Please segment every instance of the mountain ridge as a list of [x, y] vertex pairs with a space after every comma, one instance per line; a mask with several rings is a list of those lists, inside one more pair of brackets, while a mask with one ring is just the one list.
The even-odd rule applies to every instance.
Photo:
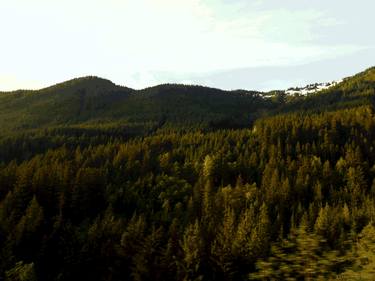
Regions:
[[73, 79], [38, 90], [21, 90], [9, 92], [3, 92], [0, 96], [0, 124], [3, 135], [11, 132], [50, 127], [106, 123], [116, 123], [122, 125], [149, 123], [165, 127], [228, 128], [249, 127], [253, 121], [263, 116], [301, 110], [307, 110], [336, 109], [342, 107], [350, 107], [371, 102], [371, 97], [375, 95], [375, 68], [372, 67], [351, 77], [346, 78], [340, 83], [329, 88], [305, 96], [287, 95], [285, 91], [275, 91], [264, 93], [256, 91], [238, 90], [230, 91], [197, 85], [189, 85], [168, 83], [137, 90], [117, 85], [109, 80], [95, 76], [87, 76]]
[[[220, 88], [200, 85], [198, 84], [171, 83], [163, 83], [151, 86], [138, 89], [134, 89], [126, 86], [117, 84], [109, 79], [94, 75], [88, 75], [69, 79], [49, 86], [36, 89], [17, 89], [9, 91], [4, 91], [0, 90], [0, 94], [8, 93], [25, 92], [37, 92], [49, 90], [63, 87], [68, 85], [70, 86], [84, 82], [98, 82], [116, 87], [130, 90], [136, 92], [140, 92], [153, 89], [173, 86], [180, 87], [193, 87], [210, 89], [219, 90], [225, 92], [249, 92], [266, 93], [275, 91], [279, 91], [278, 89], [264, 92], [265, 91], [260, 91], [248, 89], [241, 89], [225, 90]], [[337, 84], [344, 82], [349, 79], [358, 78], [366, 78], [371, 80], [375, 80], [375, 66], [373, 66], [351, 76], [345, 77], [336, 81], [340, 81]], [[335, 80], [331, 82], [315, 82], [316, 85], [330, 84], [334, 84]], [[306, 88], [315, 84], [310, 84], [303, 87], [289, 87], [286, 91], [296, 88]]]

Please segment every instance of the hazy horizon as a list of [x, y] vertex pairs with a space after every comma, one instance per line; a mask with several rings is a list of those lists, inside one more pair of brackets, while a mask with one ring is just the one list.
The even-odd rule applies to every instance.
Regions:
[[138, 89], [165, 83], [196, 84], [224, 89], [270, 90], [301, 86], [316, 82], [327, 82], [349, 76], [375, 65], [375, 40], [371, 35], [371, 27], [375, 25], [375, 19], [371, 14], [375, 5], [369, 0], [347, 3], [336, 0], [330, 2], [319, 0], [312, 3], [307, 0], [268, 1], [222, 0], [213, 1], [191, 0], [112, 0], [80, 1], [14, 0], [2, 4], [0, 23], [2, 27], [2, 35], [0, 75], [0, 91], [22, 89], [38, 89], [77, 77], [93, 75], [108, 79], [117, 84]]

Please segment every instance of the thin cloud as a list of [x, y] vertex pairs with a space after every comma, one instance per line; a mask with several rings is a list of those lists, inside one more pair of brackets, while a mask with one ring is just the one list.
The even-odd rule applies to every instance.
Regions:
[[[369, 21], [373, 23], [374, 19], [362, 19], [361, 15], [342, 16], [357, 3], [343, 5], [339, 0], [331, 1], [341, 5], [335, 11], [331, 2], [326, 4], [319, 0], [315, 2], [288, 0], [284, 2], [273, 0], [266, 1], [200, 0], [73, 0], [58, 1], [36, 0], [32, 1], [14, 0], [2, 4], [0, 15], [1, 36], [4, 43], [0, 47], [0, 72], [16, 77], [21, 81], [35, 80], [43, 84], [54, 83], [68, 78], [90, 74], [103, 76], [113, 80], [117, 83], [137, 88], [153, 84], [174, 81], [178, 77], [194, 73], [198, 75], [243, 68], [291, 66], [347, 56], [372, 46], [373, 40], [357, 36], [358, 30], [353, 30], [347, 26], [353, 23], [353, 16], [358, 22], [365, 21], [367, 25], [362, 27], [363, 34], [370, 29]], [[193, 81], [188, 77], [181, 77], [179, 81]], [[371, 10], [374, 5], [367, 1], [367, 10]], [[9, 88], [11, 84], [5, 81], [2, 88]], [[351, 33], [342, 35], [342, 29], [347, 29]], [[164, 73], [161, 81], [158, 73]], [[351, 36], [357, 40], [350, 40]], [[238, 88], [245, 86], [240, 84]]]

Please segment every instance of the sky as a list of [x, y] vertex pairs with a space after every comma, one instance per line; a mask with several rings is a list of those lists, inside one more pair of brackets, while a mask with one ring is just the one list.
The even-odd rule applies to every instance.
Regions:
[[351, 75], [375, 65], [375, 35], [373, 37], [375, 1], [370, 0], [168, 0], [0, 0], [0, 90], [36, 89], [77, 77], [93, 75], [109, 79], [117, 84], [138, 89], [163, 83], [175, 83], [196, 84], [227, 89], [270, 90], [301, 86], [315, 82], [327, 82]]

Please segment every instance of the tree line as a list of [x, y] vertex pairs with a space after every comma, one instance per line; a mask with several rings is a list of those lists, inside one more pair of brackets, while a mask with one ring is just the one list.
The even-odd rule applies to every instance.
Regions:
[[328, 112], [307, 112], [287, 113], [257, 120], [250, 129], [190, 130], [154, 130], [150, 133], [129, 135], [123, 133], [128, 129], [117, 127], [96, 131], [91, 129], [82, 134], [72, 130], [38, 130], [20, 137], [9, 138], [1, 142], [0, 181], [0, 280], [327, 280], [337, 278], [371, 278], [374, 268], [375, 220], [375, 112], [369, 104]]

